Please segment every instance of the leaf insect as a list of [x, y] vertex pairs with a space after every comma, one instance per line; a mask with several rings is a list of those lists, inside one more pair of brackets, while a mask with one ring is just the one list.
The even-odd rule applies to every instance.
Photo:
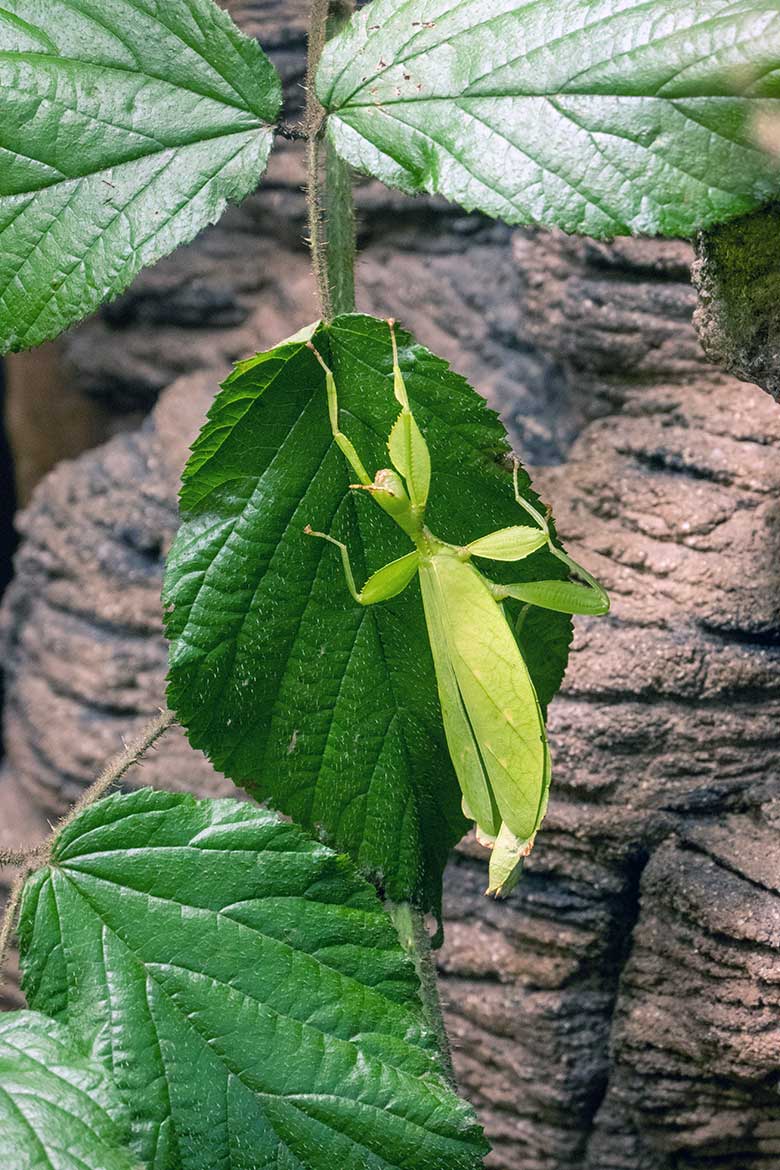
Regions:
[[[431, 461], [428, 447], [412, 412], [398, 358], [394, 321], [390, 320], [394, 393], [401, 409], [386, 442], [392, 466], [378, 471], [372, 481], [350, 439], [341, 431], [335, 376], [311, 341], [307, 343], [324, 370], [332, 436], [359, 481], [350, 487], [366, 491], [408, 536], [415, 548], [372, 574], [360, 591], [356, 585], [346, 544], [307, 525], [305, 533], [328, 541], [339, 549], [347, 585], [354, 600], [361, 605], [377, 604], [399, 595], [418, 573], [448, 747], [463, 796], [464, 815], [476, 822], [478, 839], [491, 849], [488, 893], [504, 896], [516, 883], [546, 810], [551, 774], [551, 761], [541, 707], [531, 678], [502, 604], [509, 598], [559, 612], [596, 615], [608, 612], [610, 599], [596, 580], [552, 541], [548, 519], [519, 494], [517, 461], [514, 467], [515, 500], [534, 523], [503, 528], [459, 547], [436, 537], [424, 523], [431, 480]], [[569, 579], [497, 584], [485, 577], [473, 563], [473, 556], [507, 562], [520, 561], [544, 546], [567, 567]]]

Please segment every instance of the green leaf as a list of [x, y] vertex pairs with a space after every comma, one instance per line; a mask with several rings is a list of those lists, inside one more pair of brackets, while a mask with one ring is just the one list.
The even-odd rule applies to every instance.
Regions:
[[[393, 901], [416, 900], [439, 912], [442, 874], [449, 850], [466, 830], [459, 789], [447, 751], [418, 581], [389, 603], [363, 609], [349, 596], [337, 550], [304, 534], [306, 523], [348, 542], [359, 586], [384, 564], [411, 551], [408, 540], [364, 493], [348, 491], [352, 477], [331, 436], [322, 370], [300, 338], [240, 365], [217, 397], [184, 474], [181, 528], [169, 557], [164, 594], [171, 647], [169, 700], [194, 744], [231, 778], [348, 853]], [[436, 534], [460, 544], [518, 521], [503, 427], [484, 402], [447, 364], [401, 334], [401, 360], [413, 410], [431, 450], [433, 471], [427, 517]], [[384, 322], [354, 314], [319, 329], [313, 340], [335, 371], [343, 426], [371, 473], [389, 463], [386, 442], [396, 418], [389, 330]], [[510, 580], [561, 576], [561, 564], [544, 549], [517, 565], [491, 566], [489, 571]], [[552, 626], [570, 629], [563, 615], [549, 615]], [[539, 505], [523, 475], [527, 497]]]
[[438, 1050], [422, 1022], [415, 975], [374, 892], [348, 862], [267, 811], [233, 801], [198, 801], [188, 796], [143, 790], [97, 803], [60, 835], [50, 865], [29, 880], [20, 923], [26, 991], [31, 1004], [62, 1016], [111, 1070], [132, 1113], [132, 1147], [149, 1170], [260, 1170], [476, 1170], [486, 1149], [471, 1109], [449, 1089], [442, 1078]]
[[117, 1093], [102, 1066], [79, 1052], [66, 1028], [41, 1014], [25, 1011], [0, 1014], [0, 1164], [8, 1170], [132, 1170], [136, 1164], [123, 1144], [128, 1135], [127, 1121]]
[[464, 206], [519, 224], [540, 224], [599, 237], [633, 233], [680, 235], [751, 210], [780, 191], [780, 170], [759, 150], [754, 133], [758, 118], [780, 108], [780, 13], [776, 0], [577, 0], [372, 0], [325, 49], [318, 77], [318, 94], [329, 116], [329, 133], [338, 152], [353, 166], [405, 191], [439, 193]]
[[152, 264], [220, 217], [227, 200], [242, 198], [254, 188], [265, 168], [282, 94], [278, 75], [257, 44], [244, 36], [211, 0], [4, 0], [0, 12], [0, 351], [30, 347], [52, 337], [124, 289], [143, 266]]

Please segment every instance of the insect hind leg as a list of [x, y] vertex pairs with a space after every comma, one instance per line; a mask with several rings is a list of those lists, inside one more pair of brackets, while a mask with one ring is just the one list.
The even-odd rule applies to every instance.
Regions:
[[515, 499], [517, 503], [530, 517], [534, 519], [547, 536], [548, 542], [550, 541], [549, 524], [550, 511], [544, 516], [527, 500], [522, 495], [519, 488], [519, 474], [520, 464], [516, 457], [513, 457], [513, 484]]
[[[610, 609], [609, 596], [598, 581], [581, 565], [555, 544], [549, 529], [550, 509], [544, 516], [527, 500], [522, 497], [519, 487], [519, 460], [513, 459], [513, 485], [516, 502], [536, 521], [545, 533], [549, 552], [565, 565], [569, 576], [573, 581], [561, 588], [561, 583], [553, 581], [524, 584], [513, 587], [515, 591], [508, 594], [528, 603], [572, 613], [606, 614]], [[529, 596], [529, 588], [536, 596]], [[550, 604], [554, 596], [556, 604]]]

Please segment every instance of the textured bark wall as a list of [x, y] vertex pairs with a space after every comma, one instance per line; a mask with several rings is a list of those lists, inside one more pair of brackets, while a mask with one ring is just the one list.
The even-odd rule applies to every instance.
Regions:
[[722, 377], [703, 363], [689, 322], [694, 296], [686, 280], [687, 246], [628, 241], [612, 246], [516, 236], [513, 251], [527, 284], [525, 334], [562, 358], [570, 385], [600, 416], [584, 426], [564, 465], [539, 476], [555, 504], [562, 533], [611, 588], [614, 612], [607, 620], [579, 621], [576, 649], [565, 689], [550, 711], [556, 794], [528, 878], [508, 907], [480, 903], [474, 862], [453, 866], [444, 964], [468, 1084], [490, 1119], [498, 1166], [565, 1170], [747, 1170], [780, 1165], [779, 1055], [780, 859], [777, 841], [778, 745], [780, 412], [762, 392]]
[[[500, 405], [523, 456], [538, 466], [538, 479], [572, 551], [602, 577], [614, 596], [610, 618], [578, 621], [576, 649], [564, 692], [550, 711], [556, 795], [523, 884], [504, 905], [484, 900], [485, 864], [477, 848], [466, 842], [449, 869], [441, 970], [461, 1082], [480, 1110], [495, 1148], [488, 1165], [498, 1170], [769, 1170], [780, 1165], [780, 869], [777, 734], [780, 646], [780, 410], [763, 392], [721, 375], [704, 361], [693, 331], [687, 245], [629, 241], [607, 246], [508, 230], [428, 201], [409, 202], [366, 183], [361, 190], [360, 307], [398, 315]], [[128, 295], [65, 340], [82, 392], [103, 398], [114, 411], [158, 404], [146, 425], [51, 473], [22, 519], [24, 539], [1, 621], [8, 689], [5, 722], [9, 756], [0, 783], [0, 839], [34, 835], [73, 798], [119, 741], [152, 713], [162, 691], [165, 653], [159, 630], [159, 586], [164, 554], [175, 529], [176, 477], [219, 377], [232, 359], [274, 342], [315, 315], [304, 248], [299, 152], [286, 145], [262, 191], [191, 246], [140, 279]], [[275, 53], [293, 95], [301, 77], [302, 5], [245, 2], [233, 8]], [[172, 734], [134, 779], [210, 792], [231, 790], [182, 739]]]

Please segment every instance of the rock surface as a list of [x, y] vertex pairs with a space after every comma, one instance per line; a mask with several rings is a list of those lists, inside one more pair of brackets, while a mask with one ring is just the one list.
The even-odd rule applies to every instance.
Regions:
[[[556, 795], [523, 884], [503, 905], [485, 900], [482, 851], [467, 841], [449, 867], [441, 971], [460, 1082], [479, 1108], [494, 1147], [492, 1170], [769, 1170], [780, 1165], [780, 806], [778, 722], [780, 711], [780, 410], [766, 395], [714, 371], [701, 354], [691, 322], [690, 250], [681, 243], [623, 241], [611, 246], [511, 231], [431, 201], [410, 202], [366, 184], [361, 187], [360, 305], [370, 312], [394, 312], [501, 406], [523, 456], [539, 465], [537, 478], [573, 553], [602, 578], [614, 597], [609, 618], [577, 621], [576, 647], [564, 692], [550, 709]], [[126, 296], [66, 339], [84, 391], [141, 409], [160, 399], [144, 427], [58, 468], [42, 483], [22, 521], [24, 537], [1, 621], [8, 694], [4, 726], [9, 754], [0, 783], [0, 842], [39, 835], [127, 735], [152, 714], [162, 695], [165, 653], [158, 626], [162, 561], [176, 525], [176, 477], [215, 386], [233, 358], [272, 343], [315, 315], [304, 248], [299, 150], [286, 145], [263, 190], [192, 245], [142, 277]], [[291, 93], [301, 77], [302, 5], [241, 0], [233, 9], [276, 53]], [[169, 735], [131, 780], [212, 792], [232, 790], [178, 735]]]
[[744, 381], [757, 383], [780, 401], [780, 204], [774, 204], [701, 234], [697, 241], [693, 277], [699, 293], [699, 301], [694, 320], [702, 345], [712, 361]]
[[780, 594], [777, 573], [780, 526], [780, 411], [760, 390], [728, 380], [704, 364], [689, 321], [695, 295], [685, 280], [686, 246], [627, 240], [612, 246], [518, 235], [513, 249], [526, 283], [525, 335], [560, 356], [571, 393], [594, 418], [585, 423], [563, 466], [539, 473], [568, 545], [610, 588], [614, 607], [608, 619], [578, 621], [576, 648], [563, 693], [551, 708], [555, 797], [526, 879], [508, 906], [487, 905], [479, 899], [478, 863], [460, 858], [451, 871], [444, 966], [465, 1081], [490, 1120], [495, 1166], [538, 1170], [752, 1170], [780, 1164], [778, 924], [780, 917], [777, 829], [780, 762]]

